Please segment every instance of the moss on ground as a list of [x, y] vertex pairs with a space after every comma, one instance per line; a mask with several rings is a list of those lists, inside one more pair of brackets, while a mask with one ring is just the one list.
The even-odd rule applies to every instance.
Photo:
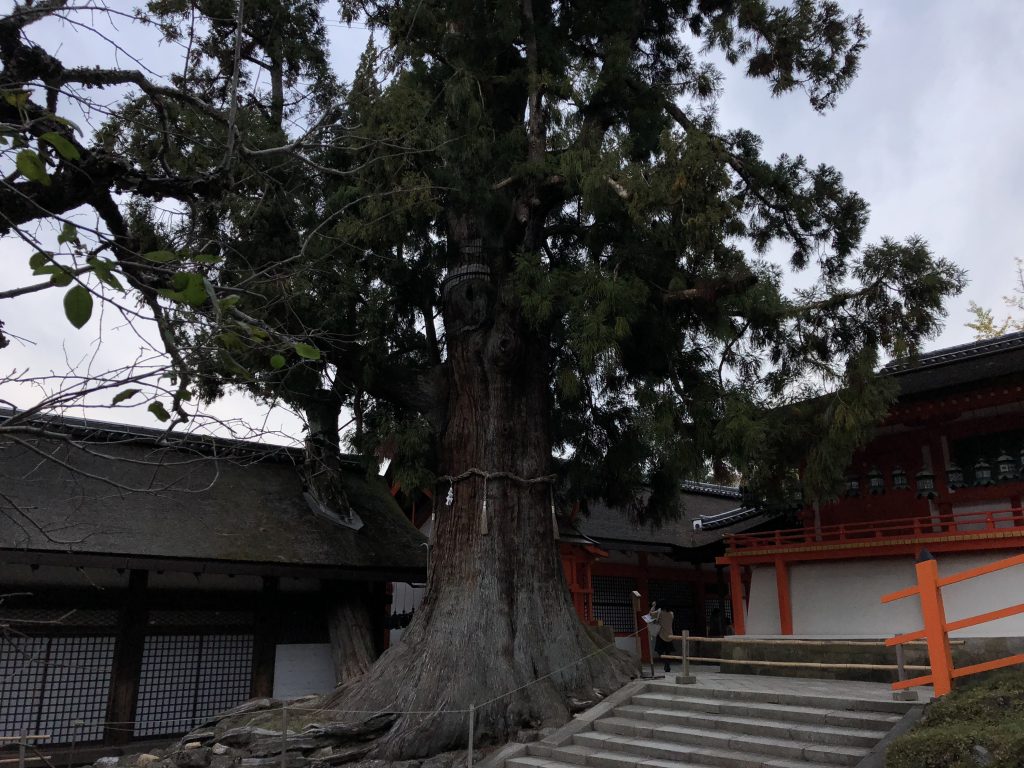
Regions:
[[988, 750], [994, 759], [990, 768], [1018, 768], [1024, 765], [1024, 671], [1015, 670], [996, 674], [966, 685], [928, 707], [924, 718], [909, 732], [892, 743], [887, 751], [886, 768], [976, 768], [981, 764], [971, 751], [977, 744]]

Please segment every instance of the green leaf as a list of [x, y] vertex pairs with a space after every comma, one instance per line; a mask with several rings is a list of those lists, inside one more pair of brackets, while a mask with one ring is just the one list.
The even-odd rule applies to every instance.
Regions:
[[151, 262], [158, 263], [168, 263], [178, 259], [178, 255], [171, 251], [165, 250], [158, 250], [142, 254], [143, 258]]
[[283, 368], [286, 364], [286, 360], [284, 356], [280, 354], [276, 354], [270, 357], [270, 364], [273, 369], [279, 369]]
[[192, 397], [192, 393], [187, 389], [180, 389], [176, 394], [176, 396], [179, 400], [184, 402], [191, 401]]
[[195, 261], [202, 264], [213, 265], [218, 263], [222, 260], [220, 256], [209, 254], [199, 254], [192, 257], [191, 258]]
[[80, 285], [76, 285], [67, 291], [63, 302], [66, 316], [74, 327], [80, 329], [87, 323], [92, 314], [93, 302], [92, 296], [86, 288]]
[[184, 300], [192, 306], [200, 306], [207, 300], [208, 294], [202, 276], [194, 273], [188, 273], [188, 282], [183, 291]]
[[50, 186], [52, 182], [50, 178], [47, 174], [43, 163], [36, 152], [30, 149], [25, 149], [18, 153], [16, 160], [16, 166], [18, 171], [24, 176], [30, 180], [35, 181], [45, 186]]
[[30, 257], [29, 264], [30, 268], [35, 272], [48, 264], [53, 255], [49, 253], [40, 251], [35, 253]]
[[72, 129], [76, 134], [83, 135], [81, 128], [74, 122], [66, 118], [55, 115], [51, 115], [51, 118], [55, 121], [63, 125]]
[[238, 334], [232, 331], [217, 334], [215, 337], [224, 349], [229, 349], [240, 350], [244, 349], [241, 338]]
[[154, 401], [148, 406], [147, 410], [153, 414], [159, 421], [164, 422], [168, 421], [170, 419], [170, 415], [160, 401]]
[[52, 268], [50, 282], [51, 284], [58, 287], [65, 287], [71, 284], [73, 280], [72, 274], [66, 269], [60, 266], [56, 266]]
[[157, 292], [160, 296], [174, 301], [181, 302], [185, 300], [183, 292], [173, 290], [166, 288], [158, 288]]
[[40, 139], [52, 145], [63, 158], [69, 160], [78, 160], [81, 156], [79, 150], [69, 141], [63, 136], [55, 132], [48, 132], [40, 135]]
[[28, 91], [18, 91], [16, 92], [4, 92], [4, 99], [8, 104], [17, 108], [24, 108], [27, 104], [29, 93]]
[[171, 280], [172, 288], [158, 288], [157, 293], [162, 296], [178, 302], [183, 302], [193, 306], [201, 306], [209, 297], [205, 282], [201, 275], [188, 272], [178, 272], [173, 275]]
[[62, 230], [57, 239], [59, 244], [73, 243], [77, 241], [78, 237], [77, 228], [71, 222], [65, 222], [63, 226]]
[[124, 292], [124, 287], [113, 272], [116, 263], [111, 261], [94, 257], [90, 257], [87, 262], [92, 268], [97, 277], [105, 284], [119, 291]]
[[126, 389], [115, 395], [111, 404], [116, 405], [133, 397], [141, 391], [140, 389]]
[[220, 300], [219, 303], [220, 309], [223, 310], [233, 307], [238, 304], [240, 300], [240, 296], [236, 295], [230, 295]]
[[321, 353], [319, 349], [309, 344], [302, 342], [297, 342], [294, 346], [295, 352], [301, 357], [308, 360], [317, 361], [321, 359]]

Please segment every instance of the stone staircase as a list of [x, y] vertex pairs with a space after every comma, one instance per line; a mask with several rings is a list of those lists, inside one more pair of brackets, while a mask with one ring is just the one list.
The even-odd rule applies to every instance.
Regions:
[[524, 753], [505, 760], [506, 768], [685, 768], [822, 768], [828, 766], [857, 766], [915, 704], [886, 700], [878, 696], [859, 698], [843, 691], [823, 692], [820, 685], [801, 692], [792, 684], [782, 691], [760, 689], [728, 684], [705, 687], [651, 681], [582, 728], [569, 728], [569, 733], [525, 746]]

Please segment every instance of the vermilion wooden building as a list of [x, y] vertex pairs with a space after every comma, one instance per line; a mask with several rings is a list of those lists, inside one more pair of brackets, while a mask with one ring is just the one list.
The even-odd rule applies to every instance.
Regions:
[[[856, 455], [849, 469], [844, 495], [836, 502], [805, 508], [802, 528], [728, 537], [726, 553], [716, 561], [729, 569], [734, 626], [737, 634], [854, 637], [878, 637], [919, 628], [921, 619], [915, 600], [882, 605], [879, 597], [914, 583], [914, 559], [923, 547], [938, 558], [940, 572], [949, 573], [987, 563], [1024, 548], [1024, 332], [927, 353], [913, 361], [892, 363], [882, 371], [899, 385], [899, 398], [871, 442]], [[947, 588], [946, 611], [950, 619], [1001, 608], [1024, 592], [1024, 572], [1010, 570]], [[1014, 616], [963, 632], [970, 636], [1017, 637], [1024, 635], [1024, 616]]]
[[732, 632], [732, 616], [725, 569], [714, 565], [715, 556], [723, 551], [722, 544], [725, 533], [749, 530], [765, 524], [772, 514], [764, 510], [744, 506], [738, 488], [704, 483], [684, 483], [682, 513], [677, 520], [658, 526], [639, 524], [628, 511], [591, 501], [586, 514], [576, 514], [560, 521], [560, 550], [566, 581], [580, 618], [588, 623], [605, 625], [614, 631], [621, 646], [633, 651], [637, 646], [631, 636], [635, 631], [631, 592], [638, 591], [644, 611], [653, 600], [674, 609], [676, 632], [686, 629], [697, 635], [724, 635]]

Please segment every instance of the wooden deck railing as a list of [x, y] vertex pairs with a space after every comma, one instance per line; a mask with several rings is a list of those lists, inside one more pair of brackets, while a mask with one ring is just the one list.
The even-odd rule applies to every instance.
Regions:
[[782, 530], [765, 533], [730, 534], [726, 536], [727, 552], [740, 554], [747, 550], [829, 543], [840, 543], [870, 540], [883, 544], [888, 540], [912, 537], [923, 541], [951, 535], [989, 534], [993, 532], [1018, 529], [1024, 534], [1024, 508], [1009, 508], [1004, 510], [977, 512], [961, 512], [950, 514], [912, 517], [868, 522]]
[[1024, 564], [1024, 554], [967, 570], [944, 578], [939, 578], [937, 562], [934, 558], [925, 559], [916, 565], [918, 585], [881, 597], [882, 604], [917, 595], [920, 599], [924, 629], [896, 636], [886, 641], [887, 647], [922, 640], [927, 642], [931, 669], [930, 674], [894, 683], [893, 690], [933, 684], [936, 697], [950, 693], [953, 679], [1024, 663], [1024, 653], [959, 668], [954, 667], [948, 633], [1024, 613], [1024, 603], [950, 622], [946, 620], [942, 597], [942, 588], [954, 584]]

